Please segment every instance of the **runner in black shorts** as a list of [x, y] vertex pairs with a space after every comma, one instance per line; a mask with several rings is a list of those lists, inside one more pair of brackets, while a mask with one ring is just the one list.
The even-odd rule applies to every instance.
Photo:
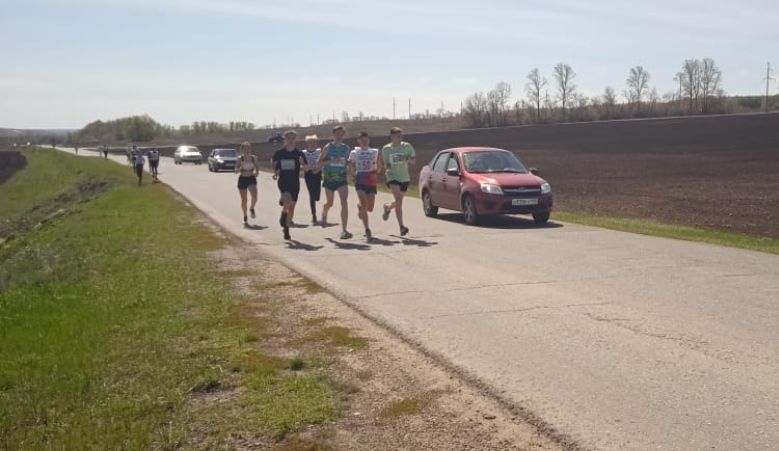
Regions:
[[243, 142], [240, 147], [241, 154], [238, 160], [234, 171], [239, 174], [237, 186], [241, 197], [241, 206], [243, 214], [243, 225], [248, 226], [247, 211], [247, 190], [251, 195], [251, 204], [250, 211], [252, 219], [256, 218], [255, 209], [257, 201], [257, 177], [259, 169], [255, 157], [251, 152], [251, 144], [248, 142]]
[[379, 182], [378, 175], [382, 168], [382, 162], [380, 156], [379, 150], [370, 147], [370, 138], [367, 132], [361, 132], [358, 138], [358, 142], [359, 146], [352, 150], [348, 158], [349, 166], [349, 173], [354, 177], [356, 189], [359, 201], [358, 208], [358, 216], [362, 221], [365, 228], [365, 236], [369, 241], [372, 240], [372, 234], [369, 223], [369, 213], [373, 212], [377, 191], [377, 187]]
[[300, 191], [300, 172], [301, 168], [307, 169], [307, 165], [305, 155], [295, 146], [296, 136], [297, 136], [295, 131], [290, 130], [284, 133], [285, 147], [277, 150], [272, 159], [274, 170], [274, 174], [273, 178], [278, 180], [278, 187], [281, 195], [280, 202], [282, 205], [282, 210], [280, 218], [280, 225], [282, 226], [285, 240], [291, 240], [289, 229], [296, 202]]

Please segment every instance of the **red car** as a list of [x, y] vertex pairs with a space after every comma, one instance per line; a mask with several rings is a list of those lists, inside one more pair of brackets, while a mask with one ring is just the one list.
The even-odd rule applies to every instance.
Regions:
[[419, 180], [424, 211], [427, 216], [435, 217], [439, 208], [462, 211], [466, 223], [473, 225], [478, 223], [480, 216], [498, 214], [531, 214], [538, 225], [548, 222], [553, 205], [553, 195], [549, 183], [530, 170], [510, 151], [493, 148], [468, 147], [448, 149], [440, 151], [429, 164], [422, 168]]

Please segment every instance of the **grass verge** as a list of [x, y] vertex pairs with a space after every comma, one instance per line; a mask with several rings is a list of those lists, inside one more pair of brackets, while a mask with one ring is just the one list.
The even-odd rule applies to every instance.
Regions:
[[[226, 243], [198, 221], [194, 211], [178, 201], [164, 185], [136, 186], [128, 168], [94, 158], [80, 158], [49, 150], [25, 151], [28, 165], [0, 187], [0, 213], [8, 238], [0, 247], [0, 449], [26, 450], [49, 449], [214, 449], [251, 437], [277, 439], [307, 424], [326, 422], [338, 413], [330, 382], [314, 372], [287, 370], [296, 363], [260, 353], [256, 341], [263, 335], [262, 323], [244, 322], [240, 313], [246, 302], [213, 267], [208, 254]], [[59, 213], [30, 222], [29, 218], [54, 209]], [[100, 188], [82, 196], [85, 186], [93, 186], [98, 179]], [[203, 402], [218, 396], [221, 402]]]
[[587, 214], [555, 211], [552, 218], [562, 221], [640, 234], [720, 245], [775, 254], [779, 254], [779, 239], [746, 235], [679, 225], [666, 224], [640, 219], [606, 217]]

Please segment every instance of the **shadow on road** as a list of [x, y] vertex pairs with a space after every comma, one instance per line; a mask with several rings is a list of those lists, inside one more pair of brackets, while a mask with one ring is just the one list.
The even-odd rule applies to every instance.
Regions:
[[248, 224], [244, 226], [245, 229], [250, 230], [259, 231], [267, 229], [268, 227], [265, 226]]
[[379, 238], [373, 237], [368, 241], [368, 242], [373, 245], [386, 246], [393, 246], [399, 244], [401, 244], [401, 242], [396, 240], [387, 240]]
[[426, 241], [427, 240], [408, 238], [395, 235], [390, 235], [393, 237], [399, 239], [402, 245], [411, 245], [421, 247], [429, 247], [440, 244], [438, 242]]
[[331, 238], [327, 238], [327, 242], [328, 241], [335, 245], [338, 249], [351, 250], [358, 250], [363, 251], [370, 250], [372, 246], [365, 244], [344, 242], [342, 241], [337, 241]]
[[316, 246], [305, 243], [295, 240], [288, 240], [287, 243], [287, 247], [294, 250], [313, 251], [317, 251], [325, 247], [321, 245], [320, 246]]
[[[495, 215], [491, 216], [485, 216], [480, 218], [477, 227], [497, 229], [542, 229], [559, 228], [564, 227], [562, 224], [551, 222], [544, 224], [536, 224], [531, 217], [506, 215]], [[458, 213], [444, 213], [437, 216], [438, 219], [453, 223], [465, 224], [462, 214]]]

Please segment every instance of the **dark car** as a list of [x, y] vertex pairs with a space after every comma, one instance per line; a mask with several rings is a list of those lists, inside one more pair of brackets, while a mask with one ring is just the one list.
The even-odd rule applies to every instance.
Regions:
[[215, 149], [209, 154], [208, 161], [208, 169], [212, 172], [218, 172], [224, 169], [234, 171], [237, 159], [237, 150], [230, 148], [218, 148], [220, 149]]
[[424, 211], [427, 216], [435, 217], [439, 208], [462, 211], [466, 222], [472, 225], [477, 224], [481, 216], [499, 214], [531, 214], [537, 224], [543, 224], [548, 222], [553, 205], [553, 195], [549, 183], [529, 170], [514, 153], [506, 150], [493, 148], [469, 147], [444, 150], [438, 153], [429, 164], [422, 168], [419, 181]]
[[284, 138], [282, 134], [278, 132], [273, 132], [268, 139], [268, 143], [280, 143], [284, 141]]

